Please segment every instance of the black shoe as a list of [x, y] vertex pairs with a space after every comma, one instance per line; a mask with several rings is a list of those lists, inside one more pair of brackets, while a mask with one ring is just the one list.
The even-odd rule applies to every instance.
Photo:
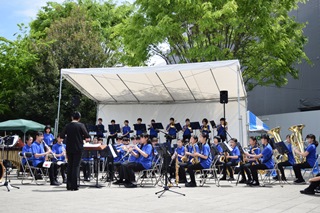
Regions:
[[222, 181], [220, 180], [226, 180], [226, 176], [224, 176], [218, 180]]
[[313, 195], [316, 193], [313, 191], [309, 191], [305, 189], [306, 190], [301, 190], [300, 193], [302, 194]]
[[42, 175], [38, 174], [36, 176], [35, 174], [35, 179], [38, 180], [42, 180], [43, 179]]
[[287, 181], [286, 177], [282, 176], [281, 179], [283, 181]]
[[232, 177], [231, 177], [227, 180], [229, 181], [233, 181], [236, 180]]
[[275, 180], [280, 180], [279, 176], [276, 176], [272, 178]]
[[179, 180], [179, 183], [186, 183], [188, 181], [184, 180]]
[[142, 179], [147, 178], [146, 174], [143, 174], [140, 178]]
[[137, 185], [130, 182], [131, 183], [126, 183], [123, 185], [127, 188], [136, 188], [137, 186]]
[[238, 183], [242, 183], [240, 184], [245, 183], [248, 182], [244, 179], [241, 179]]
[[246, 181], [247, 186], [248, 185], [254, 181], [251, 179], [250, 179]]
[[304, 179], [298, 179], [293, 182], [296, 184], [305, 184], [306, 183]]
[[78, 191], [80, 189], [78, 188], [75, 188], [71, 189], [71, 191]]
[[255, 181], [251, 182], [253, 183], [249, 183], [250, 186], [260, 186], [259, 182]]
[[54, 185], [57, 186], [62, 185], [58, 182], [54, 181], [53, 182], [52, 181], [50, 185]]
[[189, 183], [185, 183], [185, 187], [197, 187], [196, 183], [192, 182], [187, 182]]
[[112, 183], [114, 185], [123, 185], [125, 183], [121, 180], [118, 180]]
[[88, 178], [84, 178], [84, 181], [89, 182], [90, 182], [90, 179]]
[[66, 178], [62, 180], [64, 181], [62, 183], [66, 184], [67, 183], [67, 179]]

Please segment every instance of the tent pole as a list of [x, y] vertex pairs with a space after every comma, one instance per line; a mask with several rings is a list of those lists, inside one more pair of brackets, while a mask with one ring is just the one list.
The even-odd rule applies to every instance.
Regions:
[[62, 74], [60, 69], [60, 80], [59, 93], [58, 104], [57, 117], [55, 121], [54, 137], [56, 138], [58, 134], [59, 123], [60, 109], [61, 99], [62, 83]]
[[241, 143], [242, 147], [244, 145], [243, 136], [243, 130], [242, 123], [243, 125], [242, 118], [242, 117], [240, 113], [240, 90], [239, 86], [240, 86], [239, 80], [240, 78], [239, 73], [240, 75], [240, 70], [238, 67], [237, 72], [237, 94], [238, 102], [237, 100], [238, 104], [238, 111], [239, 127], [239, 138], [242, 144]]

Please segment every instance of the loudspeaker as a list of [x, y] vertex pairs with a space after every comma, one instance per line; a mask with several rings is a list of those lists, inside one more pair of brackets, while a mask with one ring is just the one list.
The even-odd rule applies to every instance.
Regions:
[[220, 91], [220, 103], [223, 104], [224, 103], [228, 103], [228, 91], [224, 90], [222, 91]]

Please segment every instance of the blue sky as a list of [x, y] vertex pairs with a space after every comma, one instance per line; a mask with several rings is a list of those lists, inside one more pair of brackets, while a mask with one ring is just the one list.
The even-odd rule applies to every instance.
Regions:
[[[22, 23], [29, 24], [32, 20], [36, 18], [37, 11], [47, 4], [45, 3], [51, 0], [1, 0], [0, 1], [0, 36], [12, 40], [16, 37], [12, 36], [19, 31], [17, 24]], [[65, 0], [52, 0], [50, 1], [62, 3]], [[129, 2], [133, 2], [135, 0], [126, 0]], [[116, 2], [122, 2], [125, 0], [119, 0]]]

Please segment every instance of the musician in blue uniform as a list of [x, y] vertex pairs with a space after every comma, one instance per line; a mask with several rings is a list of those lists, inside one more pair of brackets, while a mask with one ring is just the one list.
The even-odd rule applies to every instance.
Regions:
[[131, 129], [129, 125], [129, 121], [127, 120], [124, 121], [124, 126], [122, 128], [122, 137], [125, 138], [130, 138], [130, 135]]
[[[152, 165], [152, 146], [148, 140], [150, 135], [146, 134], [142, 134], [141, 137], [141, 147], [136, 146], [135, 144], [134, 150], [138, 151], [139, 155], [139, 158], [137, 162], [131, 162], [126, 164], [122, 164], [120, 168], [119, 176], [119, 180], [118, 180], [113, 184], [121, 184], [123, 183], [126, 188], [134, 188], [138, 186], [132, 182], [135, 182], [135, 177], [134, 172], [141, 171], [146, 169], [150, 169]], [[135, 152], [131, 152], [132, 156], [137, 154]]]
[[193, 134], [193, 131], [190, 125], [190, 120], [188, 117], [185, 121], [185, 125], [183, 127], [183, 137], [182, 141], [185, 143], [186, 143], [186, 140], [190, 141], [191, 135], [192, 132]]
[[230, 141], [230, 145], [232, 149], [231, 153], [227, 154], [225, 157], [226, 162], [224, 163], [223, 164], [223, 174], [222, 178], [219, 179], [222, 180], [226, 180], [227, 171], [227, 169], [230, 177], [228, 180], [229, 181], [233, 181], [234, 179], [232, 166], [237, 166], [241, 159], [241, 156], [240, 151], [237, 145], [237, 140], [236, 138], [232, 138]]
[[297, 184], [304, 183], [305, 183], [305, 181], [301, 173], [301, 169], [308, 168], [313, 168], [313, 167], [315, 164], [317, 159], [316, 148], [318, 145], [318, 143], [315, 138], [315, 135], [311, 134], [306, 135], [306, 139], [308, 143], [306, 150], [301, 152], [296, 149], [294, 149], [294, 152], [302, 157], [305, 157], [307, 161], [299, 164], [295, 164], [294, 163], [293, 168], [296, 178], [297, 179], [293, 182]]
[[286, 142], [288, 143], [287, 147], [289, 151], [289, 153], [287, 153], [288, 159], [288, 160], [283, 162], [279, 162], [277, 165], [279, 170], [281, 174], [281, 175], [280, 177], [278, 173], [273, 179], [278, 180], [281, 178], [281, 180], [286, 181], [286, 179], [284, 169], [285, 166], [293, 166], [295, 163], [295, 161], [292, 150], [292, 146], [290, 138], [290, 135], [287, 135], [286, 138]]
[[225, 118], [221, 118], [220, 120], [220, 124], [216, 126], [218, 127], [216, 127], [217, 129], [217, 136], [219, 136], [220, 137], [222, 142], [225, 141], [226, 141], [226, 136], [228, 129], [227, 123]]
[[45, 142], [49, 147], [52, 147], [54, 141], [54, 137], [52, 133], [51, 132], [51, 126], [49, 125], [47, 125], [44, 130], [43, 139]]
[[207, 169], [211, 166], [212, 160], [210, 149], [210, 147], [207, 143], [208, 135], [203, 133], [201, 134], [200, 135], [200, 141], [202, 145], [202, 147], [200, 153], [193, 153], [194, 157], [198, 157], [200, 161], [197, 163], [189, 165], [188, 166], [187, 170], [190, 176], [191, 181], [185, 184], [186, 187], [194, 187], [198, 186], [196, 184], [194, 171], [197, 170]]
[[96, 137], [100, 138], [104, 138], [104, 134], [103, 133], [105, 132], [105, 128], [103, 124], [101, 123], [103, 122], [102, 118], [98, 118], [98, 124], [96, 126]]
[[107, 145], [109, 145], [110, 140], [112, 141], [112, 145], [116, 144], [115, 143], [115, 141], [117, 137], [117, 133], [118, 133], [115, 126], [115, 120], [111, 120], [111, 125], [109, 127], [109, 135], [107, 139]]
[[250, 168], [253, 180], [252, 182], [248, 183], [248, 185], [253, 186], [259, 186], [258, 174], [258, 170], [262, 170], [271, 169], [274, 167], [273, 155], [273, 151], [271, 146], [269, 143], [270, 140], [268, 135], [262, 135], [261, 140], [262, 143], [264, 148], [263, 149], [261, 153], [257, 155], [253, 154], [245, 153], [245, 155], [251, 158], [257, 159], [259, 160], [260, 159], [261, 164], [252, 165]]
[[[33, 136], [32, 138], [29, 134], [29, 136], [27, 136], [26, 144], [23, 146], [22, 151], [23, 156], [26, 153], [32, 153], [32, 149], [31, 147], [33, 140]], [[29, 165], [32, 165], [32, 157], [26, 159], [24, 158], [22, 158], [22, 164], [25, 165], [27, 160], [28, 160]], [[22, 171], [21, 169], [20, 171]]]
[[210, 138], [210, 134], [211, 130], [210, 129], [210, 125], [208, 125], [208, 119], [204, 118], [202, 121], [201, 129], [200, 132], [208, 135], [208, 139]]
[[[244, 158], [246, 159], [243, 159], [245, 163], [241, 165], [240, 166], [240, 174], [242, 178], [239, 182], [240, 183], [248, 183], [252, 182], [252, 176], [249, 168], [253, 165], [251, 164], [257, 164], [256, 159], [248, 157]], [[258, 143], [256, 137], [252, 136], [249, 138], [250, 150], [249, 148], [249, 153], [255, 155], [259, 155], [261, 152], [260, 147], [259, 149]], [[246, 177], [247, 174], [247, 179]]]
[[[63, 140], [59, 135], [57, 138], [57, 143], [53, 145], [52, 150], [52, 151], [55, 155], [56, 158], [53, 159], [53, 162], [57, 163], [57, 164], [60, 169], [61, 174], [63, 181], [63, 183], [67, 183], [66, 174], [67, 163], [66, 160], [66, 146], [67, 145], [63, 144]], [[54, 176], [54, 177], [57, 182], [57, 177], [58, 173], [56, 169]], [[58, 165], [57, 161], [58, 162], [60, 163]]]
[[154, 118], [153, 120], [152, 118], [151, 123], [149, 126], [149, 131], [150, 139], [152, 140], [154, 138], [158, 138], [158, 133], [159, 131], [154, 128], [153, 125], [155, 122]]
[[172, 140], [175, 139], [176, 139], [177, 130], [175, 126], [175, 121], [173, 117], [170, 118], [170, 123], [167, 125], [166, 130], [167, 133], [166, 138], [166, 144], [168, 149], [170, 153], [173, 153], [172, 146]]
[[[178, 163], [180, 163], [182, 162], [181, 159], [185, 154], [185, 150], [186, 151], [184, 146], [183, 145], [182, 140], [178, 140], [177, 143], [177, 148], [176, 148], [174, 153], [171, 157], [170, 174], [170, 179], [174, 179], [175, 177], [175, 170], [176, 158], [178, 158]], [[179, 174], [180, 176], [180, 173]]]
[[[136, 136], [139, 136], [143, 134], [145, 132], [141, 129], [137, 130], [136, 131]], [[142, 118], [138, 118], [137, 120], [137, 124], [142, 124]]]

